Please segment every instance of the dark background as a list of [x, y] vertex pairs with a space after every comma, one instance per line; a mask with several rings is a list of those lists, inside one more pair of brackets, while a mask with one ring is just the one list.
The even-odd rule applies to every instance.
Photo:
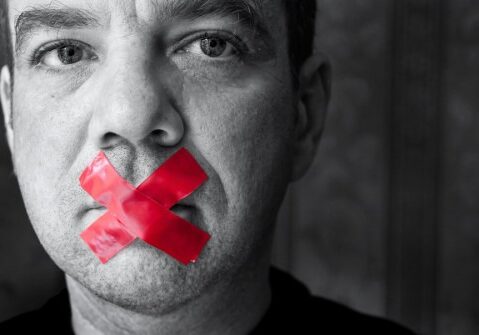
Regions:
[[[314, 293], [335, 299], [362, 311], [395, 319], [425, 334], [479, 334], [479, 208], [477, 199], [479, 195], [479, 120], [476, 110], [479, 106], [479, 1], [473, 0], [319, 0], [320, 10], [318, 25], [317, 49], [330, 55], [334, 69], [333, 97], [325, 133], [315, 163], [306, 177], [291, 187], [280, 215], [274, 258], [275, 263], [305, 281]], [[0, 143], [0, 296], [0, 320], [40, 305], [63, 285], [62, 275], [44, 252], [30, 227], [12, 170], [8, 150], [3, 136]]]

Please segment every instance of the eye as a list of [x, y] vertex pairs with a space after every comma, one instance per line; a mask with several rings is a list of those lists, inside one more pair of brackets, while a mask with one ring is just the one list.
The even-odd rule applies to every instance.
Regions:
[[87, 45], [78, 41], [57, 41], [41, 47], [35, 53], [32, 58], [32, 64], [42, 64], [48, 67], [55, 68], [67, 67], [83, 61], [92, 60], [96, 59], [96, 57]]
[[230, 43], [225, 40], [220, 38], [213, 37], [211, 38], [204, 38], [200, 40], [200, 44], [201, 50], [204, 54], [210, 57], [219, 57], [226, 53], [227, 55], [236, 53], [234, 49]]
[[61, 61], [62, 64], [67, 65], [76, 63], [80, 61], [83, 57], [83, 51], [80, 47], [73, 45], [68, 45], [57, 49], [57, 53], [56, 58]]
[[229, 38], [218, 36], [210, 36], [205, 33], [202, 37], [195, 40], [182, 49], [181, 51], [204, 56], [211, 58], [228, 58], [236, 56], [242, 53], [242, 47], [239, 42], [233, 41]]

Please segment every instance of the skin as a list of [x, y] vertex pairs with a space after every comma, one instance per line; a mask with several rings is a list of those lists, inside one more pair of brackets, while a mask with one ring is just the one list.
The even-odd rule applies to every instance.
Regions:
[[[286, 21], [279, 1], [262, 1], [262, 19], [271, 36], [266, 40], [232, 18], [217, 15], [188, 20], [164, 15], [166, 0], [137, 1], [127, 0], [84, 1], [10, 0], [10, 25], [15, 42], [14, 19], [33, 4], [57, 8], [73, 7], [92, 11], [100, 20], [101, 26], [75, 29], [40, 29], [27, 39], [16, 57], [13, 72], [6, 65], [1, 71], [0, 94], [9, 144], [16, 173], [29, 217], [44, 248], [66, 275], [73, 313], [73, 323], [76, 333], [215, 334], [243, 334], [255, 327], [270, 304], [268, 272], [275, 219], [288, 183], [302, 176], [312, 161], [321, 134], [327, 101], [327, 64], [320, 55], [311, 56], [302, 67], [297, 90], [292, 84], [287, 47]], [[184, 202], [190, 207], [176, 209], [179, 214], [213, 236], [196, 263], [186, 266], [138, 239], [103, 266], [79, 237], [80, 233], [104, 212], [80, 187], [77, 177], [98, 152], [103, 150], [119, 173], [136, 186], [182, 146], [190, 150], [209, 176], [209, 180]], [[186, 43], [179, 37], [210, 30], [220, 30], [239, 36], [251, 51], [240, 57], [236, 51], [213, 59], [200, 51], [198, 39]], [[29, 62], [29, 56], [45, 43], [64, 38], [74, 39], [87, 44], [88, 56], [75, 64], [61, 65], [56, 51], [50, 51], [37, 66]]]

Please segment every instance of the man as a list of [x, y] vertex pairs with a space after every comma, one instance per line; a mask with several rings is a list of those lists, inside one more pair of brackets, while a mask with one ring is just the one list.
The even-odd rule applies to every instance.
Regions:
[[[279, 330], [302, 333], [343, 333], [362, 330], [377, 334], [411, 334], [407, 330], [390, 322], [364, 315], [324, 299], [312, 297], [303, 285], [290, 276], [270, 267], [270, 255], [275, 219], [288, 183], [301, 177], [311, 163], [322, 131], [328, 96], [328, 67], [324, 57], [312, 53], [315, 1], [279, 0], [123, 0], [85, 1], [16, 0], [3, 2], [9, 45], [9, 65], [2, 68], [0, 90], [8, 142], [21, 190], [31, 222], [46, 251], [65, 273], [68, 291], [60, 294], [41, 309], [7, 321], [0, 333], [17, 332], [30, 327], [38, 331], [84, 334], [226, 334], [269, 333]], [[81, 235], [106, 214], [127, 234], [135, 235], [130, 221], [138, 218], [118, 215], [104, 202], [103, 195], [92, 197], [78, 178], [101, 151], [121, 177], [140, 191], [140, 185], [181, 148], [185, 147], [208, 177], [202, 185], [171, 208], [172, 213], [210, 236], [194, 263], [185, 264], [140, 236], [102, 263]], [[151, 228], [165, 223], [155, 221]], [[139, 226], [148, 224], [138, 219]]]

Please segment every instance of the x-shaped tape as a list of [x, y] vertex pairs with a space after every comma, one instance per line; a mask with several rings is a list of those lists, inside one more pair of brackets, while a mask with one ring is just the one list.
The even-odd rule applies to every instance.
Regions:
[[107, 209], [105, 213], [80, 234], [82, 238], [103, 264], [137, 238], [165, 252], [185, 265], [196, 260], [209, 239], [210, 235], [204, 231], [170, 211], [171, 207], [194, 192], [208, 177], [194, 158], [185, 148], [181, 148], [136, 188], [118, 174], [103, 152], [99, 153], [80, 176], [80, 185], [90, 196]]

